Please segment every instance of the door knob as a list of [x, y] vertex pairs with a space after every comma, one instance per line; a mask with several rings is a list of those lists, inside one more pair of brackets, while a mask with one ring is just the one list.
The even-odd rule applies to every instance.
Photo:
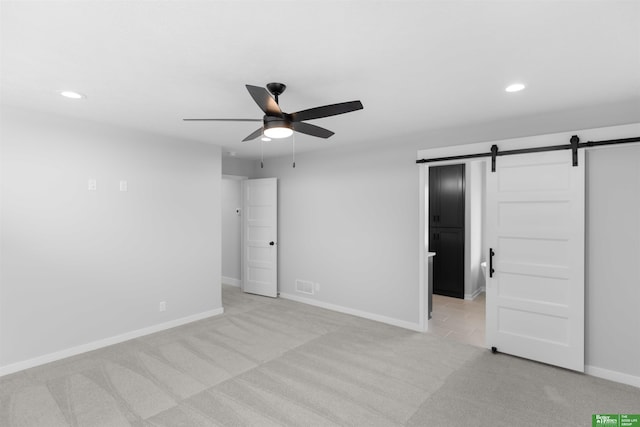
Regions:
[[270, 246], [274, 246], [275, 244], [275, 242], [274, 241], [270, 241], [269, 244]]

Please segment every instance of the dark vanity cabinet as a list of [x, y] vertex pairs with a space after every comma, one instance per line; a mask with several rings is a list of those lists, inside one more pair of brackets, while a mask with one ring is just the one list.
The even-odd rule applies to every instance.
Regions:
[[433, 262], [433, 293], [453, 297], [464, 298], [464, 252], [465, 194], [465, 164], [429, 167], [429, 250], [436, 253]]

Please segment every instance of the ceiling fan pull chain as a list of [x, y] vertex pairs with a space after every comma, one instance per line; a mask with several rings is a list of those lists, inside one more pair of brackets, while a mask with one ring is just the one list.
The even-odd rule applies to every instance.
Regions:
[[264, 142], [261, 138], [261, 168], [264, 168]]
[[292, 135], [292, 146], [293, 150], [292, 151], [293, 161], [292, 165], [294, 169], [296, 167], [295, 158], [295, 131]]

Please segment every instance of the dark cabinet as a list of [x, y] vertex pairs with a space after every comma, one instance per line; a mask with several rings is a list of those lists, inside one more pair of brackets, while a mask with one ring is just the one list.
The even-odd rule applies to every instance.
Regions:
[[436, 253], [433, 263], [433, 293], [458, 298], [464, 298], [464, 229], [458, 228], [436, 228], [431, 230], [430, 246], [429, 249]]
[[452, 165], [433, 167], [429, 167], [429, 210], [430, 226], [435, 227], [459, 227], [464, 228], [464, 208], [465, 164]]
[[433, 293], [453, 297], [464, 298], [464, 261], [465, 183], [465, 164], [429, 167], [429, 250], [437, 253], [433, 262]]

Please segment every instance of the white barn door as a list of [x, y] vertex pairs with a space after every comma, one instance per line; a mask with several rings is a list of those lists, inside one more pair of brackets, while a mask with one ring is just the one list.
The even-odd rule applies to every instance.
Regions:
[[277, 178], [267, 178], [265, 179], [252, 179], [243, 181], [244, 209], [244, 231], [243, 254], [244, 260], [243, 288], [244, 292], [273, 297], [278, 297], [277, 282]]
[[[487, 240], [486, 337], [487, 347], [495, 347], [497, 351], [583, 372], [584, 368], [584, 224], [585, 187], [584, 150], [578, 152], [578, 166], [572, 166], [572, 152], [567, 150], [517, 155], [501, 156], [496, 159], [496, 172], [487, 167]], [[490, 250], [495, 253], [490, 261]]]

